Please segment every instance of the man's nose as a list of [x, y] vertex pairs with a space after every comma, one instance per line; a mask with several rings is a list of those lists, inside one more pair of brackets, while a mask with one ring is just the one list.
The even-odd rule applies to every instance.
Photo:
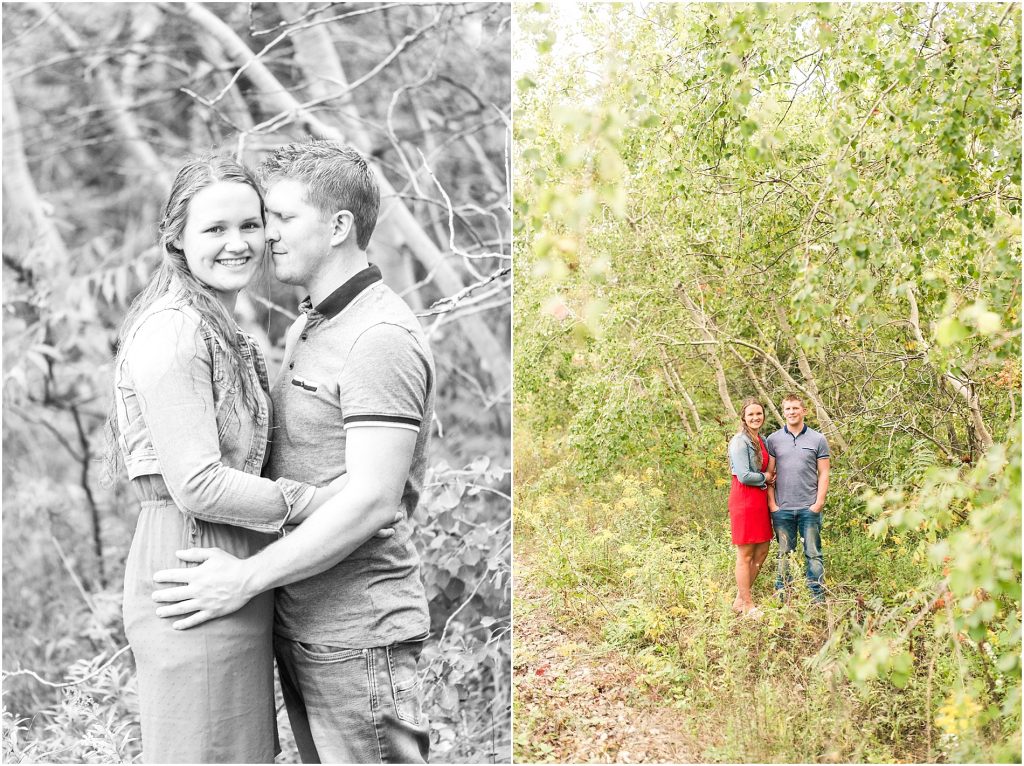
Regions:
[[280, 240], [280, 235], [278, 231], [274, 225], [268, 223], [265, 229], [265, 237], [268, 242], [276, 242]]

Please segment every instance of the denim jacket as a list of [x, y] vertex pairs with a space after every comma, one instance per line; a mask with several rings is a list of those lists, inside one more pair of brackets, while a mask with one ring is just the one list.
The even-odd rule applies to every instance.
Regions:
[[752, 444], [745, 434], [739, 433], [731, 438], [729, 445], [730, 470], [742, 484], [759, 487], [763, 489], [767, 489], [766, 476], [759, 470], [763, 462], [760, 446]]
[[[122, 364], [115, 371], [115, 389], [120, 449], [130, 478], [160, 473], [174, 502], [184, 514], [193, 518], [265, 532], [279, 531], [293, 512], [307, 505], [314, 487], [282, 477], [274, 481], [260, 477], [267, 446], [271, 416], [269, 396], [257, 396], [258, 408], [255, 418], [247, 411], [240, 390], [230, 385], [226, 351], [197, 311], [172, 293], [156, 301], [138, 320], [126, 342]], [[264, 393], [269, 389], [265, 362], [254, 339], [239, 331], [247, 364], [245, 371]]]

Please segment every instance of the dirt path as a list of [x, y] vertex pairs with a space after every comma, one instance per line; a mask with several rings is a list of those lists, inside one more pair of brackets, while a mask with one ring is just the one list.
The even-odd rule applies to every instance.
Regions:
[[514, 758], [515, 762], [616, 763], [693, 762], [699, 750], [692, 740], [685, 716], [678, 709], [636, 681], [641, 672], [629, 658], [615, 651], [600, 648], [601, 636], [557, 622], [550, 608], [551, 594], [539, 586], [528, 562], [517, 556], [515, 561], [514, 646]]

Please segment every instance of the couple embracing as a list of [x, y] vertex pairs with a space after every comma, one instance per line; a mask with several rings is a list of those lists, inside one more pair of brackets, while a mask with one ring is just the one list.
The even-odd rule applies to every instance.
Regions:
[[738, 613], [754, 617], [762, 614], [752, 600], [751, 588], [767, 556], [773, 535], [778, 544], [778, 561], [775, 591], [784, 598], [789, 584], [788, 556], [795, 548], [798, 533], [802, 539], [808, 585], [814, 602], [823, 604], [825, 597], [824, 571], [821, 548], [821, 517], [829, 484], [830, 456], [827, 440], [821, 433], [808, 427], [804, 421], [806, 411], [801, 397], [791, 394], [782, 399], [784, 426], [764, 439], [759, 434], [766, 418], [763, 405], [755, 399], [748, 399], [742, 404], [740, 430], [729, 442], [729, 456], [732, 479], [728, 505], [730, 514], [732, 541], [737, 550], [735, 571], [737, 595], [732, 608]]
[[[357, 152], [337, 142], [317, 141], [280, 147], [260, 167], [260, 178], [230, 158], [207, 157], [185, 163], [175, 178], [160, 226], [161, 269], [133, 304], [121, 328], [115, 370], [111, 449], [123, 461], [141, 509], [125, 569], [124, 622], [137, 665], [143, 753], [147, 763], [272, 763], [278, 750], [273, 670], [275, 654], [284, 698], [303, 762], [425, 762], [429, 740], [415, 664], [430, 623], [410, 521], [422, 488], [434, 396], [434, 363], [416, 317], [367, 261], [366, 249], [377, 220], [380, 192], [370, 168]], [[305, 292], [300, 315], [288, 332], [282, 369], [272, 385], [256, 339], [240, 330], [233, 315], [237, 294], [271, 264], [276, 278]]]

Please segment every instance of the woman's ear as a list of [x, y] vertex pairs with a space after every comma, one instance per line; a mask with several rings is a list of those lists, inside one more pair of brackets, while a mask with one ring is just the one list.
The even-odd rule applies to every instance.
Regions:
[[349, 210], [342, 210], [335, 213], [331, 218], [332, 230], [330, 242], [332, 246], [337, 246], [342, 244], [350, 235], [354, 235], [354, 216]]

